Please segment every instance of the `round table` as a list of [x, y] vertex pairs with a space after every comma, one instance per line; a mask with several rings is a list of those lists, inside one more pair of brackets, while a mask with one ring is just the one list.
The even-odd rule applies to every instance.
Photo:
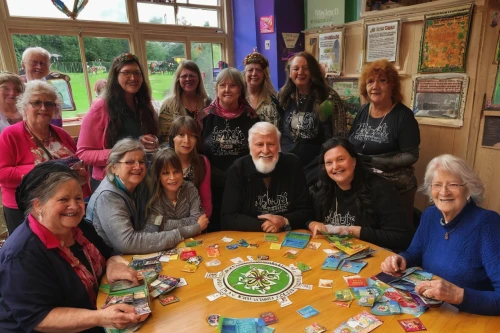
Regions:
[[[340, 271], [322, 270], [321, 266], [328, 254], [322, 250], [332, 248], [323, 236], [310, 240], [322, 243], [320, 249], [293, 249], [299, 251], [297, 259], [289, 259], [282, 256], [291, 247], [282, 247], [278, 250], [270, 249], [270, 243], [264, 240], [265, 233], [253, 232], [223, 231], [198, 235], [195, 240], [204, 240], [204, 244], [192, 248], [204, 259], [195, 273], [181, 272], [186, 262], [179, 260], [163, 263], [163, 274], [175, 277], [183, 277], [188, 282], [187, 286], [176, 288], [173, 292], [181, 301], [163, 307], [157, 299], [151, 301], [152, 314], [138, 332], [144, 333], [153, 332], [215, 332], [215, 328], [208, 325], [206, 318], [213, 313], [221, 316], [239, 318], [258, 317], [262, 312], [273, 311], [279, 322], [270, 326], [278, 332], [303, 332], [305, 327], [314, 322], [321, 324], [330, 332], [349, 318], [363, 311], [369, 312], [370, 308], [358, 306], [354, 301], [349, 308], [340, 307], [334, 304], [334, 290], [348, 288], [342, 277], [353, 274]], [[247, 262], [247, 256], [251, 256], [255, 259], [260, 255], [268, 255], [270, 261], [278, 262], [287, 265], [301, 261], [313, 269], [302, 274], [302, 283], [314, 285], [312, 290], [298, 290], [289, 297], [293, 304], [282, 308], [277, 301], [265, 302], [247, 302], [228, 297], [222, 297], [212, 302], [205, 297], [217, 292], [212, 279], [204, 278], [207, 272], [219, 272], [234, 264], [230, 259], [240, 257]], [[429, 332], [496, 332], [500, 326], [500, 317], [479, 316], [455, 311], [450, 305], [439, 308], [432, 308], [419, 317]], [[374, 256], [364, 259], [368, 264], [361, 271], [359, 275], [366, 278], [380, 273], [380, 263], [392, 253], [375, 245], [370, 246], [377, 251]], [[399, 324], [398, 320], [414, 317], [407, 314], [390, 316], [376, 316], [384, 322], [375, 332], [405, 332]], [[295, 311], [309, 305], [320, 311], [318, 315], [305, 319]], [[227, 244], [235, 244], [241, 239], [245, 239], [248, 243], [258, 244], [258, 248], [239, 247], [234, 250], [225, 249]], [[207, 245], [219, 244], [220, 257], [212, 258], [207, 256]], [[318, 288], [319, 279], [333, 279], [333, 289]], [[100, 292], [98, 296], [98, 309], [102, 306], [108, 295]], [[221, 265], [208, 267], [206, 263], [214, 259], [221, 260]], [[281, 243], [287, 233], [283, 232], [277, 234]], [[231, 243], [221, 241], [224, 236], [234, 239]], [[124, 256], [127, 260], [132, 256]]]

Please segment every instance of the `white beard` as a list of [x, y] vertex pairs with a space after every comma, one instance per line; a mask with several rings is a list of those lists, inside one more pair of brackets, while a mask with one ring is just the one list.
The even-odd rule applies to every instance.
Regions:
[[260, 157], [256, 159], [252, 159], [256, 168], [258, 172], [265, 174], [271, 173], [275, 168], [278, 161], [278, 157], [274, 158], [270, 161], [268, 161], [264, 158]]

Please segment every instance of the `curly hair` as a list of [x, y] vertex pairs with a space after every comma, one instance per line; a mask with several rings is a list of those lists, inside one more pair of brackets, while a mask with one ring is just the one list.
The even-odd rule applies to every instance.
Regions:
[[401, 91], [401, 85], [399, 77], [398, 72], [392, 63], [386, 59], [382, 59], [370, 63], [365, 65], [362, 69], [361, 76], [359, 80], [359, 92], [366, 100], [370, 100], [369, 99], [366, 87], [368, 79], [382, 76], [387, 78], [388, 83], [392, 85], [392, 99], [393, 103], [399, 103], [403, 98]]
[[315, 98], [323, 101], [327, 99], [331, 89], [328, 84], [322, 72], [320, 65], [313, 55], [307, 52], [299, 52], [289, 59], [285, 68], [287, 76], [285, 84], [279, 91], [279, 101], [281, 106], [285, 109], [288, 107], [292, 95], [296, 93], [297, 88], [290, 76], [292, 61], [298, 57], [302, 57], [306, 60], [310, 74], [311, 86], [310, 90], [312, 94], [310, 93], [306, 102], [306, 109], [310, 108]]
[[354, 193], [356, 214], [364, 217], [374, 213], [374, 209], [370, 195], [371, 189], [369, 185], [369, 173], [362, 167], [363, 163], [354, 149], [352, 145], [347, 139], [341, 138], [331, 138], [322, 145], [321, 152], [319, 157], [320, 169], [319, 182], [311, 188], [315, 193], [314, 205], [317, 219], [322, 219], [327, 215], [332, 206], [332, 202], [335, 202], [337, 189], [338, 186], [335, 181], [331, 179], [326, 170], [324, 162], [324, 155], [330, 150], [339, 146], [345, 149], [351, 157], [355, 159], [357, 168], [354, 168], [354, 176], [351, 185]]
[[[125, 53], [115, 58], [113, 62], [108, 76], [106, 90], [104, 97], [106, 105], [108, 117], [108, 126], [106, 132], [106, 148], [112, 148], [116, 142], [122, 125], [120, 117], [122, 110], [128, 108], [125, 99], [125, 92], [118, 81], [118, 77], [121, 70], [125, 65], [132, 64], [137, 64], [141, 72], [144, 73], [143, 68], [135, 55]], [[157, 135], [158, 131], [158, 124], [155, 112], [152, 105], [151, 92], [148, 81], [143, 79], [141, 86], [135, 96], [135, 100], [136, 104], [140, 110], [139, 114], [141, 125], [141, 130], [143, 134], [150, 134]]]

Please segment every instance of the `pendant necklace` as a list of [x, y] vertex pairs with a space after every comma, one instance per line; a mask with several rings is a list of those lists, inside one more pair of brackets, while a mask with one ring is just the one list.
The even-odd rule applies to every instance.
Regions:
[[[371, 114], [371, 107], [372, 109], [371, 103], [369, 107], [368, 116], [366, 122], [366, 128], [364, 136], [363, 149], [365, 148], [367, 139], [367, 134], [369, 126], [369, 121]], [[393, 104], [387, 113], [383, 116], [381, 121], [378, 125], [373, 131], [373, 132], [377, 132], [383, 123], [387, 114], [391, 112], [395, 105], [396, 104]], [[374, 119], [376, 119], [375, 117]]]
[[[444, 237], [445, 240], [447, 240], [449, 239], [449, 235], [455, 231], [459, 226], [462, 220], [460, 220], [455, 227], [456, 228], [454, 228], [450, 231], [446, 231]], [[440, 221], [441, 225], [445, 226], [447, 224], [445, 223], [443, 218], [442, 217]]]

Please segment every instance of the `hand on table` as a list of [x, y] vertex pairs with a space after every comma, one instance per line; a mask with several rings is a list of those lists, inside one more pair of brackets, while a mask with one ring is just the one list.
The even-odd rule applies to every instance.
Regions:
[[316, 238], [318, 233], [325, 232], [327, 232], [327, 228], [326, 227], [323, 223], [314, 221], [309, 224], [309, 229], [312, 233], [312, 237], [315, 238]]
[[388, 257], [382, 262], [381, 267], [382, 271], [385, 273], [392, 275], [406, 269], [406, 259], [401, 256], [397, 255], [393, 255]]
[[135, 313], [135, 309], [132, 305], [122, 304], [116, 304], [100, 310], [97, 310], [100, 316], [100, 322], [99, 326], [106, 327], [112, 327], [120, 329], [123, 329], [132, 324], [136, 323], [140, 321], [141, 316]]
[[106, 275], [109, 283], [119, 280], [129, 280], [137, 285], [139, 284], [138, 279], [142, 278], [142, 275], [127, 265], [126, 263], [117, 261], [112, 261], [107, 263]]
[[418, 283], [415, 288], [415, 291], [425, 297], [434, 299], [457, 305], [462, 303], [464, 294], [464, 289], [457, 286], [445, 280], [437, 279], [438, 280], [425, 281]]

